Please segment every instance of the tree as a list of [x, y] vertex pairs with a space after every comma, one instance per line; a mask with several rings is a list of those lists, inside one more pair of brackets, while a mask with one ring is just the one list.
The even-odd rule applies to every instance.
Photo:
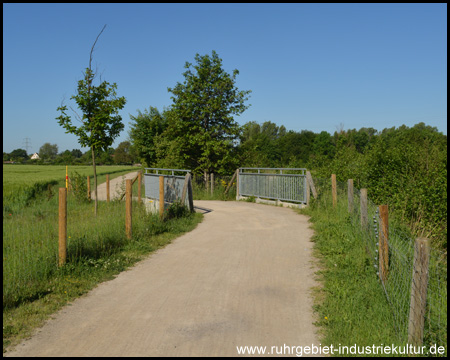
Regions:
[[183, 146], [178, 150], [185, 161], [185, 166], [191, 168], [197, 172], [203, 172], [206, 180], [211, 171], [224, 172], [227, 167], [236, 162], [236, 158], [231, 154], [239, 132], [239, 127], [232, 116], [239, 115], [249, 107], [244, 104], [251, 91], [239, 91], [235, 85], [239, 71], [235, 69], [231, 75], [224, 71], [221, 60], [216, 52], [212, 50], [212, 55], [195, 55], [196, 65], [186, 62], [185, 67], [187, 71], [182, 74], [186, 80], [182, 83], [177, 83], [174, 88], [167, 88], [172, 94], [173, 105], [170, 110], [176, 119], [167, 130], [167, 134], [173, 139], [181, 140]]
[[103, 151], [96, 155], [98, 158], [98, 162], [104, 165], [110, 165], [114, 164], [114, 160], [112, 154], [113, 156], [115, 151], [113, 147], [109, 147], [107, 150]]
[[74, 126], [70, 117], [66, 113], [67, 107], [62, 105], [56, 109], [62, 113], [57, 119], [59, 124], [66, 129], [66, 133], [71, 133], [77, 135], [79, 143], [84, 147], [89, 147], [91, 151], [94, 174], [95, 208], [95, 213], [97, 216], [97, 204], [98, 200], [97, 191], [97, 182], [95, 158], [95, 151], [104, 149], [106, 151], [123, 129], [122, 117], [117, 112], [123, 108], [126, 102], [125, 97], [116, 98], [116, 91], [117, 87], [116, 83], [110, 84], [104, 80], [99, 86], [92, 85], [95, 75], [91, 67], [93, 50], [98, 39], [106, 27], [105, 25], [97, 37], [91, 49], [89, 61], [89, 66], [84, 73], [84, 78], [78, 82], [78, 93], [70, 98], [75, 100], [78, 106], [83, 113], [81, 118], [77, 115], [78, 119], [82, 125], [78, 127]]
[[68, 165], [72, 164], [74, 159], [73, 158], [71, 151], [67, 150], [63, 151], [65, 152], [60, 153], [53, 163], [58, 164], [63, 164]]
[[10, 160], [11, 161], [18, 161], [20, 162], [29, 158], [28, 157], [26, 150], [22, 149], [15, 149], [9, 154]]
[[114, 153], [114, 163], [119, 164], [132, 164], [133, 161], [131, 153], [131, 145], [129, 141], [123, 141], [125, 142], [121, 142], [115, 150]]
[[80, 151], [82, 150], [77, 149], [73, 149], [71, 152], [72, 156], [75, 158], [82, 158], [80, 157], [84, 154]]
[[58, 146], [55, 144], [51, 144], [47, 142], [40, 147], [39, 152], [39, 157], [43, 160], [51, 160], [55, 159], [58, 154]]
[[168, 124], [166, 116], [166, 112], [160, 113], [156, 107], [150, 107], [149, 110], [145, 110], [144, 113], [138, 110], [138, 115], [134, 116], [130, 115], [131, 120], [135, 122], [130, 123], [131, 127], [129, 131], [129, 135], [132, 147], [135, 149], [136, 156], [149, 167], [154, 166], [157, 160], [156, 153], [155, 137], [163, 133]]

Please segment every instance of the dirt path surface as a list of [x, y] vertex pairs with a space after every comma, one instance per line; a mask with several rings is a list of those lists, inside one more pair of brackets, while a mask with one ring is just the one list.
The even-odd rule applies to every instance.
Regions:
[[308, 226], [307, 217], [297, 214], [291, 209], [245, 202], [195, 201], [195, 205], [207, 210], [204, 221], [194, 230], [178, 238], [129, 270], [121, 273], [113, 280], [103, 283], [59, 312], [30, 338], [3, 356], [238, 356], [237, 346], [267, 346], [267, 353], [271, 347], [320, 345], [313, 325], [311, 287], [316, 285], [313, 276], [311, 230]]
[[[122, 196], [121, 188], [122, 181], [124, 184], [126, 179], [134, 179], [138, 174], [137, 170], [136, 172], [132, 172], [125, 175], [120, 176], [114, 179], [110, 180], [110, 199], [111, 201], [116, 198]], [[106, 185], [106, 181], [105, 183], [99, 184], [97, 187], [98, 199], [103, 201], [107, 201]], [[95, 192], [91, 190], [91, 199], [95, 199]]]

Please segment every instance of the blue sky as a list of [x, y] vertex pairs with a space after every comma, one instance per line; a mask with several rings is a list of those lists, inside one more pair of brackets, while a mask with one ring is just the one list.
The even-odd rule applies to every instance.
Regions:
[[29, 145], [28, 153], [38, 152], [43, 143], [57, 144], [59, 152], [81, 148], [75, 135], [65, 133], [55, 118], [60, 114], [55, 110], [65, 98], [65, 104], [77, 108], [70, 96], [76, 94], [77, 82], [88, 65], [90, 48], [104, 24], [108, 24], [95, 47], [93, 64], [104, 80], [118, 85], [118, 95], [126, 97], [127, 103], [121, 113], [125, 129], [113, 144], [114, 148], [128, 137], [130, 116], [153, 106], [161, 110], [173, 103], [167, 88], [182, 82], [185, 62], [194, 63], [195, 54], [206, 55], [215, 50], [223, 61], [223, 68], [230, 73], [235, 69], [239, 69], [236, 86], [242, 90], [252, 90], [249, 109], [236, 119], [238, 123], [271, 121], [290, 130], [334, 133], [338, 128], [353, 129], [372, 127], [378, 130], [423, 122], [447, 134], [447, 4], [3, 4], [3, 151], [8, 152]]

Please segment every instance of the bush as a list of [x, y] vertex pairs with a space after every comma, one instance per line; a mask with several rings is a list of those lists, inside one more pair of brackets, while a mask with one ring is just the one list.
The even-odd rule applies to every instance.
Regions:
[[188, 207], [184, 204], [181, 203], [181, 201], [175, 201], [170, 205], [166, 211], [165, 218], [165, 220], [176, 219], [188, 216], [190, 213]]
[[84, 203], [89, 201], [87, 195], [87, 182], [86, 177], [81, 175], [75, 171], [74, 171], [70, 176], [72, 188], [72, 193], [75, 197], [76, 201], [80, 203]]

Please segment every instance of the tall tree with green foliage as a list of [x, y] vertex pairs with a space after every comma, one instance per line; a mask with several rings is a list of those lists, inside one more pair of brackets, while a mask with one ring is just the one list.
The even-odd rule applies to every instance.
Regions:
[[132, 164], [133, 162], [133, 157], [131, 151], [131, 145], [129, 141], [125, 141], [120, 143], [114, 152], [114, 163], [119, 164]]
[[191, 168], [196, 172], [203, 173], [206, 179], [209, 173], [213, 171], [219, 173], [236, 160], [233, 154], [234, 143], [239, 133], [239, 127], [234, 118], [244, 112], [250, 106], [245, 104], [251, 91], [240, 91], [236, 86], [236, 77], [239, 73], [238, 69], [233, 70], [232, 75], [228, 74], [222, 67], [222, 61], [216, 52], [212, 50], [212, 56], [195, 54], [196, 65], [186, 62], [185, 66], [187, 70], [183, 74], [185, 79], [183, 83], [177, 83], [175, 87], [167, 89], [172, 95], [173, 104], [170, 110], [177, 119], [167, 132], [174, 139], [182, 139], [180, 151], [185, 161], [185, 166]]
[[39, 152], [39, 157], [44, 160], [51, 160], [55, 159], [58, 154], [58, 148], [57, 144], [51, 144], [47, 142], [40, 147]]
[[159, 135], [166, 129], [168, 124], [165, 111], [161, 112], [155, 107], [150, 106], [149, 110], [145, 109], [143, 113], [138, 110], [138, 114], [136, 116], [130, 115], [131, 120], [129, 134], [131, 145], [140, 161], [150, 167], [154, 166], [157, 160], [155, 138]]
[[83, 113], [82, 117], [77, 115], [78, 119], [81, 123], [80, 127], [73, 126], [71, 117], [66, 114], [67, 107], [62, 105], [56, 109], [61, 112], [60, 116], [56, 118], [61, 126], [66, 129], [66, 133], [71, 133], [77, 135], [79, 143], [84, 147], [88, 147], [91, 149], [94, 174], [95, 208], [95, 213], [97, 216], [97, 182], [95, 158], [95, 150], [102, 149], [106, 151], [123, 129], [122, 117], [117, 112], [123, 108], [126, 102], [125, 97], [117, 97], [116, 91], [117, 87], [116, 83], [111, 84], [105, 81], [97, 86], [93, 85], [93, 81], [95, 77], [95, 73], [92, 69], [92, 54], [96, 43], [99, 37], [105, 29], [106, 24], [97, 37], [91, 49], [89, 62], [89, 66], [84, 73], [84, 78], [78, 82], [78, 93], [70, 98], [75, 100], [78, 106]]

